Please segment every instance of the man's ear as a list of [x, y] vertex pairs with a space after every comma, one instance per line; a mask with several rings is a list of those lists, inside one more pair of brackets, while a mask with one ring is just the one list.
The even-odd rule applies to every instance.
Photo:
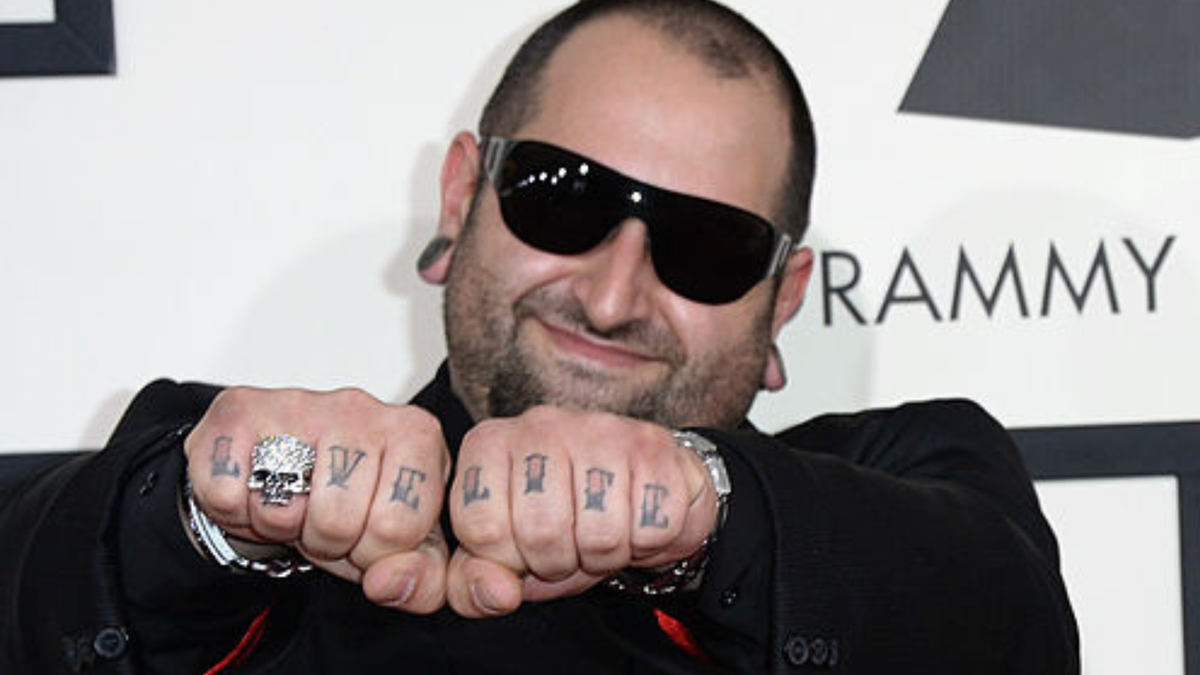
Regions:
[[772, 346], [765, 365], [762, 380], [762, 387], [769, 391], [778, 391], [785, 386], [787, 377], [781, 354], [777, 346], [778, 337], [784, 325], [793, 318], [802, 305], [812, 273], [813, 259], [812, 249], [802, 247], [790, 255], [782, 273], [773, 311], [771, 330]]
[[793, 318], [802, 305], [811, 276], [813, 265], [813, 251], [807, 247], [801, 247], [790, 255], [782, 273], [779, 288], [776, 295], [772, 321], [772, 341], [776, 340], [785, 324]]
[[437, 230], [418, 262], [418, 273], [427, 283], [444, 284], [455, 248], [465, 226], [480, 177], [480, 153], [479, 146], [473, 134], [464, 131], [456, 134], [449, 147], [444, 160], [440, 180], [440, 191], [441, 203]]

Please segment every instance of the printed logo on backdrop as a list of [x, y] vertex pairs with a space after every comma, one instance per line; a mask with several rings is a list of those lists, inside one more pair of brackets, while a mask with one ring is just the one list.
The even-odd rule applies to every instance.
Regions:
[[[1129, 237], [1063, 244], [1050, 240], [1041, 248], [1009, 246], [998, 264], [994, 255], [983, 256], [962, 244], [955, 255], [924, 256], [906, 247], [891, 261], [870, 260], [869, 264], [886, 266], [887, 289], [876, 293], [860, 284], [868, 263], [851, 251], [827, 249], [817, 254], [822, 320], [825, 326], [846, 324], [881, 325], [898, 314], [916, 313], [934, 322], [958, 322], [965, 316], [984, 316], [988, 319], [1033, 319], [1098, 312], [1119, 315], [1126, 313], [1152, 314], [1159, 311], [1163, 271], [1172, 265], [1171, 252], [1178, 237], [1172, 235]], [[877, 277], [881, 270], [869, 270]]]
[[901, 105], [901, 111], [1183, 138], [1200, 137], [1200, 35], [1200, 1], [1175, 0], [951, 0]]

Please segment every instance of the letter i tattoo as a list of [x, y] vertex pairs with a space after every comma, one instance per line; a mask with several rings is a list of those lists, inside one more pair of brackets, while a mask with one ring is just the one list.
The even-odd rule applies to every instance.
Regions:
[[532, 454], [525, 457], [526, 471], [526, 485], [524, 491], [525, 495], [533, 492], [544, 493], [544, 480], [546, 468], [547, 456], [540, 454]]

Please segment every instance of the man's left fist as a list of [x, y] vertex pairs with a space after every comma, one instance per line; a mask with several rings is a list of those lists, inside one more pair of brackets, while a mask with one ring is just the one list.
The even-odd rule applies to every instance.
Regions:
[[449, 501], [453, 530], [460, 543], [448, 566], [447, 600], [456, 612], [469, 618], [513, 612], [523, 600], [541, 600], [577, 594], [625, 567], [655, 567], [687, 558], [699, 548], [716, 526], [717, 497], [707, 468], [692, 451], [677, 446], [668, 429], [647, 422], [605, 413], [571, 411], [552, 407], [536, 407], [517, 417], [487, 420], [469, 431], [461, 446]]

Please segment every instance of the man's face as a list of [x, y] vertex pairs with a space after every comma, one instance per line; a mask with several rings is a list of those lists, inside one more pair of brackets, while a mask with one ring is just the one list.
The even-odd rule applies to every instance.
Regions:
[[[673, 426], [734, 426], [742, 419], [758, 388], [777, 317], [772, 281], [762, 282], [732, 304], [704, 305], [678, 296], [658, 282], [649, 254], [646, 225], [637, 219], [627, 220], [597, 247], [580, 255], [558, 256], [525, 245], [511, 234], [501, 219], [495, 190], [484, 187], [458, 242], [447, 280], [446, 321], [452, 384], [474, 417], [516, 414], [539, 402], [626, 414]], [[512, 136], [559, 145], [647, 183], [737, 206], [771, 219], [787, 163], [788, 133], [785, 110], [774, 90], [761, 78], [717, 79], [703, 63], [657, 33], [621, 16], [597, 20], [580, 28], [560, 48], [546, 68], [537, 113]]]

